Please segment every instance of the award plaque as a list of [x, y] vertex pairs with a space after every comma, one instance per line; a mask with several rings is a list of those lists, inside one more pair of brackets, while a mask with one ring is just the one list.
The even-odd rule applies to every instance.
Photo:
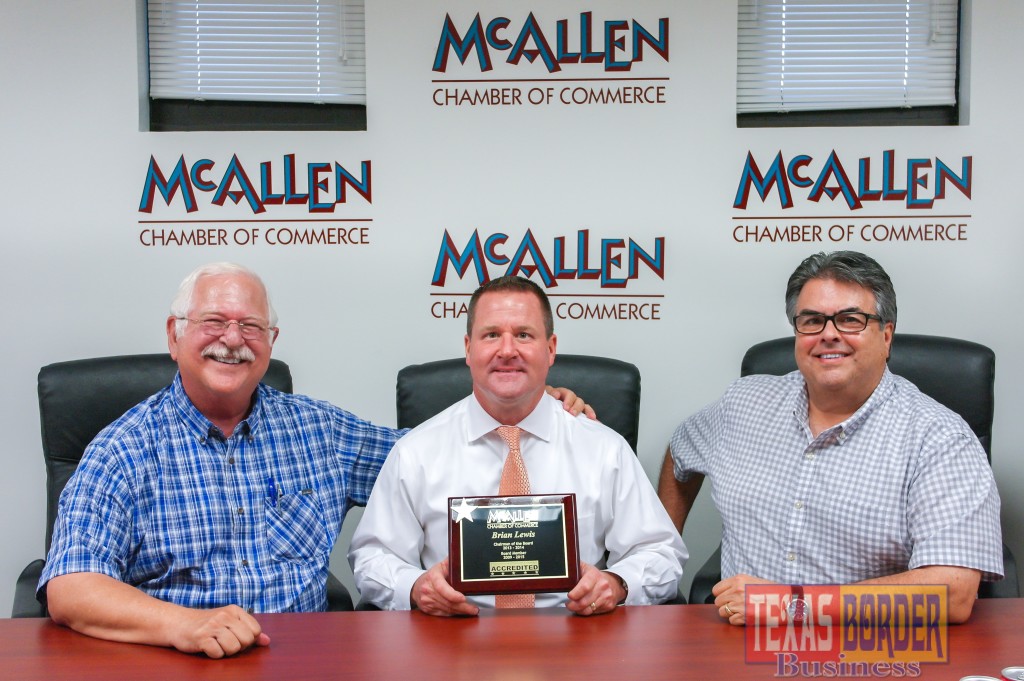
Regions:
[[576, 586], [580, 576], [577, 521], [574, 494], [466, 497], [449, 497], [449, 539], [450, 583], [456, 590], [466, 594], [499, 594], [565, 592]]

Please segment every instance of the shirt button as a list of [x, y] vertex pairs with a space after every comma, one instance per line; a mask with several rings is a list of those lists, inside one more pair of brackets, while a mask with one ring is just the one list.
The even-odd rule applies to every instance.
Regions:
[[799, 500], [795, 502], [794, 507], [798, 510], [802, 509], [804, 505], [802, 501]]
[[249, 565], [249, 563], [247, 559], [243, 559], [240, 564], [244, 567], [248, 567]]
[[795, 561], [796, 557], [795, 553], [791, 552], [788, 552], [785, 557], [787, 561], [791, 562]]
[[243, 515], [244, 513], [244, 508], [240, 507], [236, 510], [239, 515]]
[[233, 456], [232, 456], [228, 458], [228, 463], [232, 465], [235, 463], [235, 460]]
[[838, 436], [837, 438], [840, 443], [844, 442], [846, 438], [846, 436], [845, 432], [841, 432]]
[[251, 607], [247, 608], [246, 607], [246, 612], [251, 615], [252, 614], [254, 614], [254, 609]]
[[806, 460], [810, 461], [814, 459], [816, 455], [812, 452], [806, 452], [805, 455]]

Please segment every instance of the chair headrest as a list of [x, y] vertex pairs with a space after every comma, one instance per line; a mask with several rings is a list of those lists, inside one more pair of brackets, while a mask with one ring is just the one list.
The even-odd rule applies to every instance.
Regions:
[[[550, 385], [570, 388], [593, 406], [601, 422], [620, 433], [636, 452], [639, 426], [640, 376], [637, 366], [618, 360], [595, 356], [558, 354], [546, 380]], [[472, 390], [472, 379], [464, 358], [458, 358], [407, 366], [399, 371], [396, 393], [399, 428], [415, 427], [470, 394]]]

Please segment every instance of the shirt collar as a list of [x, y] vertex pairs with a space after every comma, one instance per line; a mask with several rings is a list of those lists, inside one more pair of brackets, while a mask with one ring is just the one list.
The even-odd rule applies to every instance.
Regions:
[[480, 404], [475, 395], [470, 395], [468, 403], [467, 435], [468, 441], [472, 442], [492, 432], [501, 425], [515, 425], [534, 436], [544, 441], [550, 441], [553, 435], [554, 427], [554, 413], [547, 401], [555, 399], [545, 393], [532, 412], [517, 424], [502, 424], [489, 415]]
[[[197, 409], [188, 396], [184, 389], [179, 371], [175, 377], [170, 387], [170, 396], [176, 410], [187, 427], [194, 435], [203, 440], [219, 430]], [[236, 427], [236, 431], [250, 438], [257, 429], [262, 421], [262, 408], [264, 395], [266, 388], [262, 383], [257, 386], [254, 403], [248, 417]], [[226, 433], [224, 437], [230, 437], [232, 433]]]
[[[823, 436], [835, 436], [836, 440], [841, 444], [861, 426], [874, 411], [889, 398], [895, 388], [895, 381], [887, 365], [880, 381], [869, 397], [858, 410], [844, 421], [820, 433], [819, 438]], [[809, 433], [808, 412], [809, 407], [806, 382], [803, 382], [803, 389], [798, 391], [794, 399], [794, 415], [802, 427]]]
[[880, 405], [887, 400], [895, 388], [895, 381], [886, 364], [881, 380], [872, 393], [862, 406], [842, 424], [845, 433], [849, 435], [862, 425], [872, 413], [878, 409]]

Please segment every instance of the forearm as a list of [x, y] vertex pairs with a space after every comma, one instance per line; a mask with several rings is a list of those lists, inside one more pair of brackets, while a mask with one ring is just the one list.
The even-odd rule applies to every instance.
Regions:
[[625, 580], [630, 587], [627, 602], [631, 604], [644, 604], [659, 603], [677, 597], [678, 585], [687, 556], [679, 531], [659, 501], [644, 472], [631, 454], [625, 453], [631, 466], [624, 466], [616, 484], [614, 513], [608, 516], [603, 550], [607, 551], [606, 568]]
[[410, 599], [410, 591], [414, 583], [425, 571], [418, 559], [408, 554], [398, 555], [395, 546], [401, 543], [411, 552], [417, 544], [411, 541], [393, 543], [387, 540], [392, 537], [383, 537], [385, 530], [375, 525], [373, 516], [365, 514], [350, 544], [348, 556], [356, 584], [362, 599], [386, 610], [410, 609], [413, 605]]
[[608, 559], [604, 569], [617, 575], [627, 583], [629, 588], [627, 603], [634, 605], [644, 605], [657, 604], [676, 598], [680, 580], [687, 557], [687, 552], [679, 534], [670, 524], [664, 512], [656, 506], [657, 502], [652, 497], [649, 516], [640, 511], [630, 515], [640, 521], [634, 525], [619, 519], [617, 526], [606, 536]]
[[151, 597], [136, 588], [103, 574], [93, 573], [72, 573], [53, 578], [47, 585], [47, 602], [51, 617], [56, 622], [86, 635], [109, 640], [165, 646], [173, 646], [172, 622], [184, 616], [186, 609]]
[[696, 474], [685, 482], [680, 482], [675, 478], [671, 451], [667, 449], [660, 474], [658, 485], [658, 497], [665, 508], [677, 532], [681, 532], [685, 524], [686, 519], [698, 494], [703, 481], [703, 476]]
[[353, 566], [356, 584], [362, 599], [384, 610], [406, 610], [415, 608], [411, 593], [416, 580], [425, 573], [424, 569], [404, 562], [392, 556], [379, 555], [372, 559], [358, 561]]
[[948, 615], [950, 623], [963, 623], [969, 619], [977, 594], [981, 576], [979, 571], [969, 568], [949, 566], [927, 566], [860, 582], [865, 585], [877, 584], [882, 585], [948, 585]]
[[628, 585], [628, 595], [624, 603], [632, 605], [649, 605], [662, 603], [676, 598], [679, 593], [679, 581], [682, 576], [682, 565], [686, 558], [673, 546], [671, 552], [639, 552], [605, 568], [606, 571], [618, 576]]

